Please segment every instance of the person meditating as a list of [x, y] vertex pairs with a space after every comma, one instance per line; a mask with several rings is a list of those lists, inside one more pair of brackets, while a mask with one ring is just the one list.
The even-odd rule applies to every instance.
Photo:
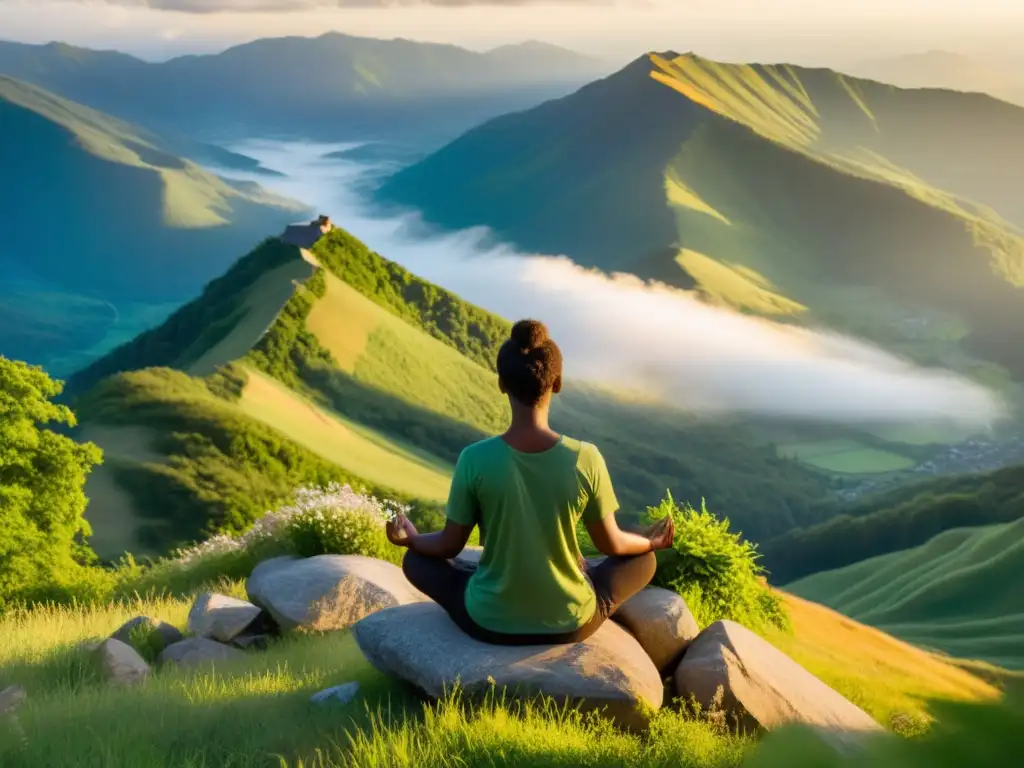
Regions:
[[[620, 530], [614, 516], [619, 506], [605, 462], [596, 446], [555, 433], [547, 423], [551, 400], [562, 388], [562, 354], [542, 323], [526, 319], [515, 324], [497, 359], [499, 386], [511, 404], [512, 421], [506, 433], [468, 446], [459, 457], [449, 493], [446, 525], [440, 533], [420, 534], [409, 520], [400, 516], [386, 526], [390, 542], [408, 548], [402, 570], [413, 585], [443, 607], [465, 634], [484, 642], [503, 645], [563, 644], [585, 640], [629, 598], [648, 585], [655, 573], [655, 550], [671, 546], [675, 531], [670, 519], [645, 536]], [[589, 570], [578, 545], [576, 523], [581, 517], [597, 549], [609, 557]], [[478, 524], [484, 551], [476, 567], [451, 560], [461, 552]]]

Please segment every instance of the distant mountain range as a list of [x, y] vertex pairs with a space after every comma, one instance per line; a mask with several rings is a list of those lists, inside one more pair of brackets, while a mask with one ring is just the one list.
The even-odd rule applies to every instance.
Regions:
[[218, 155], [228, 164], [245, 165], [245, 158], [182, 140], [170, 146], [151, 133], [16, 80], [0, 76], [0, 208], [5, 226], [0, 248], [0, 354], [47, 365], [55, 374], [64, 375], [161, 318], [271, 231], [308, 213], [303, 205], [269, 194], [253, 183], [228, 182], [173, 154], [175, 147]]
[[1024, 202], [1018, 184], [1024, 169], [1024, 110], [983, 95], [931, 90], [903, 90], [821, 69], [721, 64], [694, 56], [667, 53], [641, 58], [618, 73], [534, 109], [493, 119], [387, 180], [376, 194], [380, 203], [418, 208], [429, 222], [447, 229], [487, 225], [500, 237], [530, 252], [567, 255], [580, 264], [660, 280], [745, 312], [850, 332], [924, 363], [956, 368], [995, 384], [1024, 375], [1024, 352], [1015, 339], [1024, 322]]
[[865, 61], [853, 66], [852, 70], [856, 75], [907, 88], [944, 88], [967, 92], [982, 92], [1024, 106], [1024, 67], [1021, 62], [990, 62], [960, 54], [939, 50]]
[[399, 136], [426, 144], [451, 138], [472, 125], [499, 114], [537, 104], [547, 98], [565, 93], [608, 70], [606, 64], [548, 44], [532, 42], [479, 53], [453, 46], [402, 40], [382, 40], [331, 33], [313, 38], [294, 37], [258, 40], [214, 55], [189, 55], [158, 63], [146, 62], [122, 53], [84, 49], [56, 43], [41, 46], [0, 42], [0, 73], [16, 77], [82, 103], [158, 131], [247, 137], [281, 135], [327, 140]]

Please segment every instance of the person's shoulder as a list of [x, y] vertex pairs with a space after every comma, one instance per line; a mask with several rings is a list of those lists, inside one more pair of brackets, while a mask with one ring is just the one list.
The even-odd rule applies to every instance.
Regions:
[[504, 452], [505, 448], [504, 442], [500, 436], [495, 436], [471, 444], [465, 447], [462, 451], [460, 457], [460, 461], [474, 461], [491, 457], [500, 452]]
[[577, 456], [577, 465], [581, 470], [589, 471], [601, 466], [604, 460], [599, 448], [595, 444], [583, 441], [573, 440], [573, 447]]

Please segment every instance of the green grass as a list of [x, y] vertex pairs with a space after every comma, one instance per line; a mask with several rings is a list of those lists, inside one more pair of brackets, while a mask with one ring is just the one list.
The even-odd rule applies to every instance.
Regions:
[[[190, 604], [189, 599], [156, 599], [58, 608], [41, 607], [0, 616], [0, 686], [16, 683], [26, 686], [29, 699], [18, 715], [25, 741], [0, 726], [0, 761], [5, 767], [34, 766], [143, 768], [161, 766], [223, 766], [249, 768], [280, 766], [478, 766], [651, 766], [707, 768], [738, 766], [754, 745], [668, 707], [655, 717], [649, 735], [632, 737], [601, 722], [543, 704], [520, 710], [496, 701], [470, 712], [455, 699], [425, 708], [408, 689], [370, 669], [349, 633], [297, 634], [237, 661], [199, 670], [162, 669], [136, 688], [121, 688], [103, 684], [76, 644], [105, 636], [135, 615], [150, 615], [183, 627]], [[898, 715], [923, 723], [933, 699], [972, 701], [993, 699], [996, 691], [976, 677], [950, 663], [805, 602], [785, 597], [794, 614], [796, 636], [777, 630], [770, 639], [889, 726], [900, 723]], [[348, 706], [316, 707], [308, 699], [317, 690], [354, 680], [361, 684], [360, 696]], [[241, 583], [220, 580], [218, 590], [241, 596]]]
[[879, 556], [842, 569], [816, 574], [788, 586], [795, 593], [831, 606], [842, 613], [920, 645], [938, 649], [956, 656], [974, 658], [1017, 669], [1024, 668], [1024, 613], [1020, 599], [1024, 566], [1024, 519], [1006, 525], [946, 531], [919, 548]]

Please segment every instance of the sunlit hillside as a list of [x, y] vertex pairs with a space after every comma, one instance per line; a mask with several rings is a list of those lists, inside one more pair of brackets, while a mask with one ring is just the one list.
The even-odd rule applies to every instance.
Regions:
[[0, 203], [7, 223], [0, 247], [0, 296], [4, 323], [0, 324], [0, 353], [45, 364], [64, 375], [166, 316], [172, 308], [243, 253], [271, 227], [276, 228], [303, 214], [304, 206], [266, 193], [254, 184], [229, 183], [168, 151], [159, 139], [139, 129], [16, 80], [0, 77]]
[[[108, 559], [127, 551], [154, 554], [219, 530], [238, 531], [300, 485], [339, 480], [417, 502], [421, 515], [429, 515], [446, 496], [449, 474], [463, 447], [502, 428], [508, 407], [497, 386], [493, 364], [508, 323], [405, 271], [338, 229], [307, 252], [273, 239], [265, 242], [166, 321], [73, 376], [68, 386], [82, 425], [80, 434], [103, 447], [108, 457], [87, 483], [95, 548]], [[784, 458], [739, 424], [710, 424], [674, 410], [571, 383], [556, 404], [553, 416], [557, 428], [600, 444], [612, 470], [626, 518], [636, 516], [671, 489], [676, 498], [699, 504], [702, 498], [750, 535], [761, 539], [820, 520], [812, 511], [829, 496], [827, 478]]]
[[981, 659], [1009, 668], [1024, 669], [1024, 613], [1020, 599], [1024, 566], [1024, 519], [1004, 525], [946, 531], [922, 546], [863, 561], [839, 570], [816, 574], [788, 586], [794, 593], [830, 606], [847, 615], [921, 646], [937, 649], [958, 657]]
[[952, 367], [999, 387], [1024, 372], [1024, 360], [1010, 340], [1023, 319], [1024, 213], [1016, 186], [1024, 161], [1018, 138], [1024, 130], [1024, 110], [985, 96], [941, 91], [908, 91], [823, 70], [719, 64], [693, 56], [666, 54], [648, 57], [561, 100], [489, 122], [386, 181], [377, 195], [381, 201], [420, 208], [430, 222], [452, 229], [484, 224], [528, 251], [568, 255], [581, 264], [632, 273], [698, 292], [705, 300], [752, 313], [853, 333], [925, 364]]

